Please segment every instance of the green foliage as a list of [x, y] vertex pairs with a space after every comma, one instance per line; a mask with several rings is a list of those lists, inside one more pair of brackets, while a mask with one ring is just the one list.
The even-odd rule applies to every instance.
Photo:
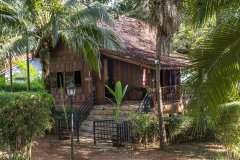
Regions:
[[7, 144], [10, 148], [10, 154], [14, 153], [15, 154], [19, 155], [23, 154], [27, 154], [30, 150], [33, 143], [32, 143], [36, 137], [44, 135], [45, 131], [51, 129], [52, 125], [51, 113], [50, 109], [53, 107], [53, 99], [51, 95], [47, 93], [43, 92], [17, 92], [19, 93], [2, 92], [0, 95], [0, 124], [1, 138], [5, 141], [0, 145]]
[[214, 133], [210, 126], [206, 126], [204, 132], [202, 132], [194, 133], [194, 120], [192, 117], [185, 115], [175, 115], [177, 116], [173, 116], [165, 118], [166, 125], [169, 142], [174, 143], [180, 143], [187, 142], [195, 140], [209, 140], [214, 139]]
[[[114, 22], [102, 4], [97, 2], [107, 3], [107, 0], [95, 1], [78, 1], [74, 0], [58, 1], [54, 0], [40, 1], [33, 0], [21, 1], [15, 1], [1, 0], [2, 3], [6, 4], [3, 10], [11, 10], [12, 12], [7, 13], [0, 9], [0, 23], [4, 24], [0, 32], [0, 55], [6, 55], [3, 57], [8, 58], [7, 53], [12, 53], [13, 55], [17, 55], [26, 53], [27, 45], [29, 46], [29, 50], [39, 50], [41, 61], [43, 68], [42, 72], [45, 78], [49, 76], [50, 58], [50, 52], [49, 51], [53, 49], [61, 37], [61, 41], [72, 53], [82, 54], [85, 59], [93, 70], [98, 71], [100, 63], [99, 58], [99, 46], [114, 50], [120, 49], [120, 42], [116, 35], [112, 31], [107, 29], [104, 25], [97, 25], [100, 21], [108, 26]], [[15, 24], [11, 22], [16, 19]], [[31, 30], [27, 34], [26, 30]]]
[[115, 91], [114, 91], [109, 87], [106, 85], [105, 85], [106, 87], [109, 91], [114, 97], [116, 102], [116, 107], [114, 107], [113, 114], [113, 118], [116, 123], [119, 123], [120, 121], [120, 115], [121, 111], [120, 109], [123, 98], [125, 96], [128, 86], [127, 84], [124, 88], [125, 89], [123, 89], [120, 81], [119, 80], [116, 84], [115, 89]]
[[193, 136], [193, 119], [187, 116], [179, 115], [178, 116], [174, 116], [168, 117], [165, 119], [167, 125], [168, 135], [169, 141], [172, 143], [179, 143], [189, 141], [193, 139], [192, 134]]
[[[25, 61], [17, 61], [13, 63], [18, 66], [18, 68], [22, 71], [19, 73], [14, 73], [13, 75], [13, 79], [20, 78], [24, 78], [25, 81], [27, 78], [27, 66]], [[30, 77], [31, 79], [29, 80], [34, 80], [38, 78], [39, 76], [40, 78], [40, 76], [37, 71], [37, 70], [33, 65], [29, 64], [29, 69]]]
[[227, 94], [227, 102], [231, 102], [238, 101], [240, 100], [239, 86], [235, 86], [237, 87], [233, 87]]
[[155, 142], [156, 138], [158, 134], [158, 122], [152, 115], [144, 113], [138, 113], [130, 116], [132, 120], [134, 128], [133, 129], [135, 136], [137, 136], [139, 138], [139, 142], [145, 142], [145, 144], [150, 141]]
[[[43, 83], [40, 79], [36, 79], [33, 81], [31, 81], [30, 85], [31, 91], [44, 91], [45, 89]], [[16, 92], [26, 91], [27, 89], [27, 83], [28, 82], [20, 83], [13, 82], [13, 90]], [[10, 83], [6, 81], [4, 77], [3, 77], [1, 78], [0, 79], [0, 91], [7, 91], [5, 92], [11, 91]]]
[[188, 17], [193, 25], [198, 27], [207, 23], [209, 23], [209, 21], [211, 21], [222, 12], [224, 12], [227, 10], [232, 10], [236, 12], [237, 9], [239, 9], [240, 1], [238, 0], [201, 0], [201, 2], [198, 0], [194, 0], [188, 1], [190, 0], [184, 0], [185, 3], [184, 4], [188, 14]]
[[221, 112], [220, 116], [218, 120], [218, 123], [216, 127], [216, 136], [229, 150], [230, 151], [236, 156], [240, 157], [240, 151], [239, 153], [240, 147], [240, 102], [231, 102], [233, 103], [228, 103], [221, 106]]
[[128, 85], [125, 86], [123, 90], [122, 87], [120, 80], [119, 82], [118, 80], [115, 87], [115, 91], [114, 91], [109, 87], [106, 85], [105, 85], [106, 87], [109, 91], [114, 97], [117, 105], [121, 105], [122, 100], [125, 95], [126, 91], [127, 91]]
[[[205, 0], [200, 1], [194, 0], [188, 2], [188, 12], [192, 21], [194, 26], [199, 26], [207, 23], [216, 22], [215, 26], [212, 31], [200, 45], [199, 49], [193, 51], [191, 55], [193, 66], [190, 75], [187, 80], [187, 85], [188, 87], [187, 92], [191, 97], [191, 98], [188, 104], [188, 110], [194, 118], [196, 132], [201, 132], [206, 124], [211, 124], [212, 128], [216, 129], [216, 134], [219, 140], [225, 143], [230, 148], [234, 150], [237, 148], [238, 135], [235, 131], [238, 129], [237, 122], [238, 113], [236, 104], [228, 104], [222, 109], [222, 104], [239, 99], [238, 86], [240, 80], [239, 65], [239, 56], [240, 46], [239, 35], [240, 35], [239, 8], [240, 0], [211, 0], [213, 1]], [[231, 130], [235, 135], [230, 134]]]
[[179, 53], [184, 53], [182, 54], [189, 53], [191, 50], [199, 48], [201, 44], [204, 40], [207, 34], [211, 28], [212, 27], [208, 27], [202, 28], [194, 29], [191, 27], [186, 26], [182, 25], [181, 25], [178, 33], [173, 37], [172, 48], [173, 51], [177, 51]]

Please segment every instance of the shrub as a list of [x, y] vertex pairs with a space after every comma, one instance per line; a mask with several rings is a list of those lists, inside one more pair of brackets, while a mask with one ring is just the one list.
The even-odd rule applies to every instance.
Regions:
[[218, 121], [216, 129], [216, 136], [229, 150], [237, 156], [240, 157], [240, 152], [239, 154], [240, 146], [240, 102], [235, 102], [231, 103], [225, 104], [221, 106], [221, 113], [219, 118]]
[[193, 119], [187, 116], [183, 115], [175, 115], [177, 116], [173, 116], [165, 118], [167, 134], [168, 138], [171, 143], [179, 143], [188, 141], [193, 139], [192, 132], [193, 123]]
[[52, 126], [51, 121], [51, 112], [50, 110], [53, 105], [53, 99], [51, 95], [47, 93], [43, 92], [22, 92], [14, 93], [4, 92], [0, 94], [0, 130], [3, 141], [2, 144], [8, 145], [10, 149], [10, 153], [12, 153], [12, 156], [21, 155], [23, 154], [28, 155], [31, 153], [31, 146], [35, 137], [44, 135], [46, 129], [51, 129]]
[[214, 133], [212, 129], [208, 126], [204, 129], [204, 131], [194, 133], [194, 120], [192, 117], [185, 115], [176, 115], [174, 116], [173, 116], [165, 118], [167, 134], [169, 142], [172, 143], [180, 143], [187, 142], [195, 140], [209, 140], [214, 138]]
[[133, 129], [136, 138], [137, 137], [139, 140], [139, 142], [145, 142], [145, 144], [150, 141], [155, 142], [155, 140], [158, 134], [158, 122], [154, 117], [149, 114], [143, 113], [132, 114], [131, 119], [132, 119], [134, 128]]
[[[36, 81], [31, 81], [30, 85], [31, 91], [43, 91], [45, 89], [43, 84], [41, 80], [34, 80]], [[22, 83], [19, 83], [13, 82], [13, 90], [16, 92], [26, 91], [27, 89], [27, 84], [26, 82]], [[5, 92], [11, 91], [10, 83], [4, 81], [3, 78], [0, 78], [0, 91], [7, 91]]]

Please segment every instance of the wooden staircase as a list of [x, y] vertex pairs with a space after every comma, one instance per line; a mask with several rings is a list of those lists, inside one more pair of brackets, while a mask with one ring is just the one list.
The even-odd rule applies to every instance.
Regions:
[[[80, 126], [88, 116], [93, 109], [94, 107], [94, 92], [92, 92], [87, 98], [84, 102], [79, 108], [75, 113], [74, 111], [73, 117], [73, 121], [74, 135], [76, 135], [79, 142], [79, 128]], [[67, 121], [63, 118], [58, 120], [58, 127], [59, 139], [63, 139], [62, 138], [70, 135], [71, 125], [70, 121], [71, 123], [70, 116]]]
[[[90, 113], [86, 120], [84, 121], [80, 127], [79, 132], [80, 130], [80, 137], [83, 137], [91, 139], [93, 138], [93, 121], [100, 120], [112, 120], [113, 106], [113, 104], [103, 104], [105, 105], [100, 105], [94, 106], [94, 108]], [[123, 103], [121, 107], [121, 120], [129, 120], [130, 115], [136, 112], [139, 107], [140, 101], [128, 101]]]

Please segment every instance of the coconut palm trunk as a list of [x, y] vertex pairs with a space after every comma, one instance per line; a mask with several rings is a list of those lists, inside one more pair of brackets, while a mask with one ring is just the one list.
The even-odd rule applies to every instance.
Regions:
[[151, 21], [151, 25], [155, 28], [157, 33], [156, 36], [156, 57], [158, 61], [156, 65], [156, 81], [157, 93], [158, 113], [159, 123], [160, 149], [163, 151], [167, 143], [166, 131], [165, 126], [163, 113], [162, 94], [160, 79], [161, 73], [160, 75], [161, 67], [161, 59], [163, 55], [165, 56], [170, 54], [170, 46], [173, 34], [176, 32], [178, 26], [177, 19], [177, 9], [174, 3], [168, 0], [155, 0], [154, 3], [153, 7], [151, 8], [152, 16]]
[[40, 59], [42, 66], [42, 76], [43, 80], [46, 90], [48, 90], [50, 93], [50, 74], [49, 76], [50, 68], [50, 53], [49, 48], [47, 43], [46, 43], [44, 44], [43, 44], [41, 49], [40, 50]]
[[157, 57], [158, 63], [156, 65], [156, 79], [157, 97], [158, 111], [159, 127], [160, 145], [160, 149], [164, 150], [167, 141], [166, 134], [165, 126], [164, 122], [163, 109], [162, 96], [162, 92], [160, 79], [161, 73], [160, 75], [161, 69], [161, 55], [163, 48], [162, 38], [164, 38], [161, 35], [161, 29], [158, 29], [157, 32]]

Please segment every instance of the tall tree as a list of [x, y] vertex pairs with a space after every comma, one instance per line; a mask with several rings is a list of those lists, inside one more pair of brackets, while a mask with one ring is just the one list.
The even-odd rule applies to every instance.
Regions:
[[170, 0], [155, 0], [150, 8], [151, 14], [150, 24], [155, 28], [157, 33], [156, 36], [156, 48], [157, 60], [159, 61], [156, 66], [156, 76], [158, 107], [159, 120], [160, 138], [160, 149], [164, 149], [166, 144], [166, 133], [163, 114], [162, 93], [160, 80], [161, 62], [160, 64], [162, 55], [169, 55], [170, 53], [170, 47], [172, 38], [174, 33], [177, 31], [178, 25], [177, 9], [175, 4]]
[[120, 48], [118, 39], [113, 32], [102, 27], [99, 27], [97, 23], [101, 21], [106, 24], [111, 25], [113, 22], [110, 16], [101, 4], [96, 1], [85, 1], [67, 0], [63, 1], [55, 0], [25, 0], [21, 1], [15, 0], [0, 0], [0, 3], [5, 5], [4, 9], [0, 7], [0, 17], [1, 30], [8, 33], [8, 35], [4, 37], [0, 43], [1, 53], [4, 53], [11, 50], [14, 55], [26, 53], [27, 41], [29, 44], [29, 50], [37, 50], [40, 56], [42, 67], [42, 74], [46, 87], [49, 88], [49, 77], [50, 55], [53, 49], [60, 39], [68, 49], [74, 53], [81, 53], [85, 58], [92, 68], [93, 70], [97, 71], [99, 67], [99, 47], [101, 46], [112, 49], [116, 49]]
[[172, 0], [125, 0], [121, 3], [124, 3], [129, 14], [137, 18], [143, 19], [148, 21], [154, 31], [156, 31], [156, 54], [158, 62], [156, 64], [156, 81], [158, 109], [159, 125], [160, 145], [160, 149], [164, 149], [166, 142], [166, 134], [163, 114], [162, 93], [160, 81], [161, 61], [161, 56], [170, 54], [170, 47], [173, 35], [177, 31], [178, 27], [178, 14], [177, 9], [176, 2]]

